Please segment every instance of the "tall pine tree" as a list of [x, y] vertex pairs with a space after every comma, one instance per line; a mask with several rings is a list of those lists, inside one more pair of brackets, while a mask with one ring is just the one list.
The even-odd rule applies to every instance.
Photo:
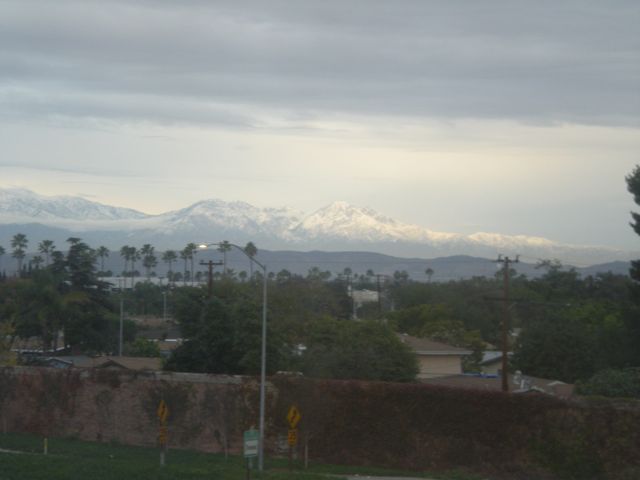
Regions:
[[[640, 165], [637, 165], [634, 169], [631, 174], [626, 177], [628, 191], [633, 195], [635, 203], [640, 206]], [[630, 272], [631, 277], [636, 281], [640, 281], [640, 260], [636, 260], [632, 262], [632, 266]], [[635, 232], [640, 236], [640, 213], [635, 212], [631, 212], [632, 220], [631, 225]]]

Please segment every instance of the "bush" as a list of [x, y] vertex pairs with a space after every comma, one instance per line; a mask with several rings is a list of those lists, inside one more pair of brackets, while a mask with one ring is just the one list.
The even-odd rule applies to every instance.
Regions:
[[617, 370], [613, 369], [603, 370], [597, 373], [588, 380], [577, 384], [577, 393], [584, 395], [597, 395], [611, 397], [640, 398], [640, 367]]

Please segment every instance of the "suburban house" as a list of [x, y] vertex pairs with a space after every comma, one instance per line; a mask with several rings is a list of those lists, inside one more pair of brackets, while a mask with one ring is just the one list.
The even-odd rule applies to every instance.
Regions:
[[407, 334], [398, 334], [399, 339], [414, 351], [418, 358], [419, 370], [417, 377], [419, 379], [423, 379], [462, 374], [462, 361], [464, 357], [473, 353], [469, 350], [456, 347], [424, 338], [413, 337]]
[[[497, 375], [501, 373], [502, 367], [502, 351], [484, 351], [482, 361], [479, 363], [483, 374], [488, 374]], [[508, 359], [512, 358], [513, 353], [511, 352], [507, 352]]]

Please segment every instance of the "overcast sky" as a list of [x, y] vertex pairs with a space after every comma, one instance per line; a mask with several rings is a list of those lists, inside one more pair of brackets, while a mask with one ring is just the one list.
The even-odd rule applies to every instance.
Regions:
[[43, 194], [71, 194], [153, 213], [179, 208], [202, 199], [243, 200], [258, 206], [292, 206], [309, 212], [338, 199], [369, 207], [396, 219], [441, 231], [468, 233], [482, 231], [543, 236], [561, 242], [635, 248], [639, 241], [627, 224], [634, 205], [623, 179], [640, 160], [640, 3], [636, 1], [425, 1], [324, 0], [320, 1], [57, 1], [0, 0], [0, 187], [22, 186]]

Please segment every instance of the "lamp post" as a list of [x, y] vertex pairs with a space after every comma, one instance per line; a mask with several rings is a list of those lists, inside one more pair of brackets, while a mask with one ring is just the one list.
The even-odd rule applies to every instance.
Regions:
[[262, 332], [261, 355], [260, 399], [259, 402], [259, 437], [258, 460], [258, 470], [262, 473], [264, 462], [264, 435], [265, 413], [265, 394], [266, 372], [266, 357], [267, 323], [267, 269], [265, 265], [256, 260], [238, 245], [223, 241], [225, 242], [204, 243], [200, 244], [198, 248], [205, 249], [211, 246], [218, 246], [222, 245], [234, 248], [242, 252], [252, 262], [262, 270], [263, 278]]

